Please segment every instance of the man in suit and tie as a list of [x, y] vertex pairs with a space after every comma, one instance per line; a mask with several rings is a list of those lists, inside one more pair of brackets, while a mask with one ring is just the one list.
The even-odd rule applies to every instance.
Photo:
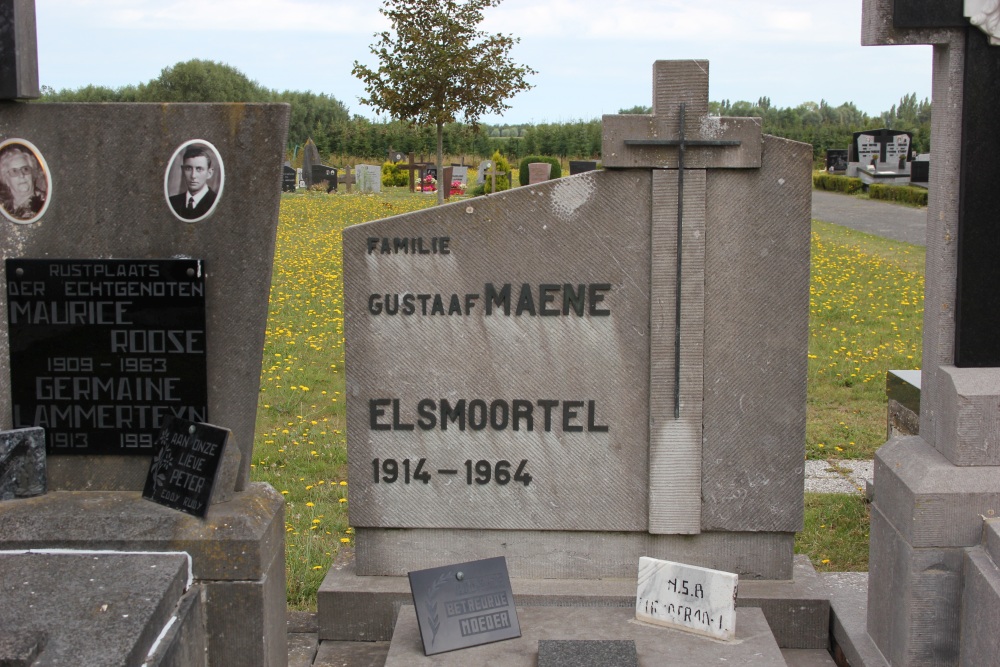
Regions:
[[180, 193], [169, 197], [170, 204], [178, 216], [186, 220], [193, 220], [201, 218], [209, 212], [215, 202], [217, 194], [207, 184], [214, 174], [211, 154], [207, 149], [197, 145], [192, 145], [185, 150], [182, 160], [182, 171], [186, 189]]

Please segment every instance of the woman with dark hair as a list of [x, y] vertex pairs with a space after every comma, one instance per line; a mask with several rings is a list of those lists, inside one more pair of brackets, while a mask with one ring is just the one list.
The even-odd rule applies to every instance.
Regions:
[[38, 214], [45, 204], [46, 196], [44, 179], [39, 178], [40, 168], [38, 161], [30, 151], [16, 145], [10, 145], [0, 153], [0, 182], [4, 187], [0, 203], [10, 216], [22, 220], [30, 220]]

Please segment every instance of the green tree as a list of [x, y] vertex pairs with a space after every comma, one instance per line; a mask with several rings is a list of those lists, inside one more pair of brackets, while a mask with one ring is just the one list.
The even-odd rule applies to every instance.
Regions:
[[159, 77], [140, 87], [139, 101], [162, 102], [270, 102], [274, 93], [253, 81], [237, 69], [226, 64], [205, 60], [193, 59], [163, 69]]
[[[377, 42], [370, 47], [371, 53], [378, 57], [379, 69], [372, 69], [355, 61], [352, 73], [365, 83], [367, 95], [359, 101], [398, 119], [421, 125], [434, 125], [437, 133], [436, 162], [439, 174], [443, 172], [443, 126], [461, 116], [474, 127], [485, 112], [501, 113], [510, 107], [505, 101], [520, 91], [531, 89], [524, 77], [536, 73], [532, 68], [514, 63], [509, 53], [519, 39], [500, 33], [489, 35], [478, 29], [485, 8], [498, 6], [502, 0], [384, 0], [380, 12], [391, 21], [391, 30], [376, 34]], [[438, 188], [438, 204], [444, 204], [443, 189]]]

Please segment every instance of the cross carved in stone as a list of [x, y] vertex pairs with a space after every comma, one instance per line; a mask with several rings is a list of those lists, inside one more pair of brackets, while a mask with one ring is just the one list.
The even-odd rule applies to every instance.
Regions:
[[653, 114], [605, 116], [603, 120], [602, 160], [605, 168], [651, 169], [652, 187], [650, 325], [650, 533], [700, 533], [701, 461], [703, 422], [705, 306], [706, 195], [708, 169], [757, 169], [761, 166], [763, 143], [759, 118], [721, 118], [709, 115], [708, 92], [708, 62], [692, 60], [654, 62]]

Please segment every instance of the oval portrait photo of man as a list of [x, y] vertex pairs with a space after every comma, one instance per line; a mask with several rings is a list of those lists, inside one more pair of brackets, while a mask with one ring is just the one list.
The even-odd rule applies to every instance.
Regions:
[[212, 214], [221, 197], [224, 183], [224, 169], [221, 157], [213, 145], [204, 140], [193, 140], [184, 143], [175, 151], [168, 165], [164, 181], [165, 196], [172, 212], [180, 220], [187, 222], [196, 222], [204, 219]]
[[43, 215], [51, 198], [52, 185], [50, 173], [42, 155], [34, 145], [25, 140], [11, 138], [0, 143], [0, 211], [8, 220], [20, 224], [27, 224], [35, 222]]

